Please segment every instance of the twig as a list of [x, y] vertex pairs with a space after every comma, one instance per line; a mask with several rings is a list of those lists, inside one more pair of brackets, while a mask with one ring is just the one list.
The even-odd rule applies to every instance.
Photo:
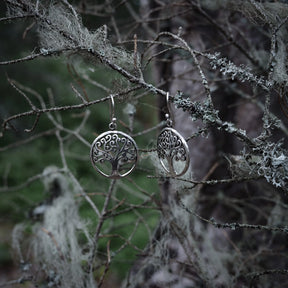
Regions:
[[[106, 101], [110, 99], [110, 97], [104, 97], [104, 98], [97, 100], [92, 101], [79, 104], [64, 106], [47, 108], [39, 109], [36, 110], [38, 111], [32, 110], [28, 111], [17, 114], [9, 117], [3, 121], [2, 126], [2, 135], [0, 136], [3, 136], [3, 132], [7, 129], [7, 125], [13, 120], [15, 120], [24, 117], [36, 115], [40, 115], [38, 116], [39, 118], [41, 114], [52, 112], [56, 112], [61, 111], [59, 112], [65, 111], [79, 109], [87, 108], [87, 107]], [[119, 95], [120, 94], [116, 93], [115, 97]]]
[[60, 256], [61, 260], [65, 260], [65, 258], [55, 238], [52, 233], [53, 232], [48, 231], [46, 228], [42, 227], [41, 230], [49, 236], [54, 244]]
[[89, 101], [89, 98], [86, 91], [84, 86], [77, 72], [72, 64], [67, 64], [67, 67], [70, 74], [74, 80], [82, 89], [84, 93], [85, 97], [85, 101]]
[[253, 272], [246, 275], [244, 276], [251, 278], [252, 278], [250, 283], [249, 288], [251, 288], [256, 287], [253, 285], [255, 280], [263, 276], [268, 275], [288, 275], [288, 270], [286, 269], [272, 269], [270, 270], [266, 270], [258, 272]]
[[36, 15], [33, 14], [27, 14], [23, 15], [13, 16], [4, 17], [0, 18], [0, 22], [11, 21], [21, 19], [33, 17]]
[[3, 152], [8, 150], [11, 149], [27, 144], [33, 141], [46, 136], [55, 135], [55, 133], [56, 129], [54, 128], [49, 130], [48, 130], [32, 136], [26, 139], [16, 142], [15, 142], [3, 147], [0, 147], [0, 152]]
[[17, 87], [14, 81], [12, 81], [8, 76], [7, 79], [9, 83], [19, 94], [23, 96], [28, 103], [32, 109], [32, 111], [38, 112], [37, 111], [38, 109], [36, 107], [31, 101], [29, 97], [22, 91]]
[[[50, 174], [47, 174], [43, 175], [43, 173], [41, 173], [36, 175], [35, 175], [29, 178], [23, 183], [15, 186], [7, 187], [1, 187], [0, 189], [0, 193], [7, 192], [19, 191], [20, 190], [24, 188], [28, 187], [36, 181], [41, 179], [46, 176]], [[61, 172], [59, 173], [66, 171], [63, 169], [58, 169], [57, 172]], [[52, 174], [56, 172], [57, 171], [54, 171], [50, 173]]]
[[205, 222], [212, 225], [217, 228], [221, 229], [228, 228], [232, 230], [240, 229], [261, 230], [272, 232], [281, 232], [287, 234], [288, 234], [288, 226], [279, 227], [277, 226], [256, 225], [250, 224], [236, 223], [222, 223], [216, 222], [214, 218], [208, 219], [205, 218], [201, 216], [194, 211], [188, 208], [183, 202], [180, 198], [180, 196], [178, 192], [177, 191], [177, 195], [178, 205], [182, 208], [187, 212], [195, 216], [204, 222]]
[[0, 286], [1, 288], [4, 287], [12, 286], [15, 287], [15, 285], [20, 284], [24, 284], [26, 282], [30, 282], [33, 278], [33, 276], [27, 276], [25, 277], [21, 277], [18, 279], [5, 282], [0, 284]]
[[25, 39], [27, 34], [29, 31], [30, 30], [34, 27], [35, 23], [36, 22], [32, 22], [25, 30], [23, 33], [22, 38]]
[[32, 54], [25, 57], [12, 60], [4, 61], [0, 62], [0, 65], [3, 66], [7, 65], [16, 64], [23, 62], [30, 61], [42, 56], [45, 57], [57, 55], [61, 53], [63, 53], [67, 51], [71, 51], [71, 48], [66, 48], [68, 49], [59, 49], [47, 51], [45, 51], [38, 53]]
[[169, 32], [161, 32], [163, 33], [159, 33], [159, 37], [162, 36], [169, 36], [183, 44], [186, 49], [191, 55], [198, 70], [201, 78], [202, 79], [202, 83], [205, 89], [207, 98], [208, 98], [210, 107], [213, 107], [213, 104], [211, 95], [210, 88], [208, 84], [208, 81], [204, 73], [203, 69], [202, 69], [194, 51], [188, 44], [184, 39], [177, 35]]
[[101, 216], [99, 211], [97, 207], [91, 199], [86, 193], [73, 174], [68, 168], [68, 167], [65, 155], [64, 150], [63, 140], [60, 134], [60, 131], [56, 131], [56, 135], [59, 141], [60, 151], [61, 158], [63, 167], [63, 170], [67, 173], [70, 178], [74, 183], [74, 185], [76, 185], [78, 189], [85, 199], [90, 205], [98, 217], [101, 219]]
[[251, 56], [248, 51], [237, 42], [236, 41], [231, 33], [229, 34], [226, 30], [225, 28], [224, 28], [220, 25], [203, 10], [200, 5], [195, 4], [192, 0], [190, 0], [191, 5], [198, 10], [198, 12], [212, 24], [212, 26], [217, 27], [218, 31], [229, 41], [244, 55], [254, 64], [259, 67], [261, 67], [259, 63], [255, 58], [256, 57]]
[[[189, 183], [194, 184], [193, 189], [195, 186], [196, 185], [215, 185], [219, 184], [236, 183], [247, 181], [255, 180], [263, 178], [262, 176], [256, 177], [255, 176], [249, 177], [250, 176], [244, 177], [238, 177], [226, 179], [216, 179], [200, 181], [192, 180], [188, 180], [183, 178], [177, 177], [169, 176], [169, 178], [179, 180], [177, 181], [181, 181]], [[162, 179], [163, 177], [164, 176], [160, 176], [148, 175], [147, 178], [156, 179]]]
[[116, 181], [114, 178], [111, 182], [108, 193], [107, 194], [104, 202], [103, 207], [99, 216], [98, 224], [97, 225], [93, 240], [94, 244], [93, 243], [93, 248], [91, 249], [92, 253], [88, 264], [88, 270], [92, 275], [93, 270], [93, 266], [96, 255], [96, 250], [101, 229], [104, 223], [104, 215], [106, 214], [111, 197], [115, 187]]
[[103, 284], [105, 277], [106, 276], [109, 269], [110, 264], [111, 260], [111, 256], [110, 249], [111, 240], [110, 239], [107, 243], [107, 260], [105, 266], [105, 268], [103, 272], [99, 281], [98, 286], [100, 288]]
[[84, 105], [85, 103], [86, 105], [87, 101], [75, 87], [71, 84], [71, 87], [72, 89], [75, 93], [81, 100]]
[[24, 132], [30, 133], [30, 132], [34, 131], [39, 121], [41, 114], [37, 113], [36, 112], [36, 117], [33, 124], [31, 128], [29, 129], [25, 128], [27, 129], [24, 129]]
[[[255, 141], [246, 135], [246, 131], [240, 129], [236, 127], [234, 123], [223, 121], [218, 117], [217, 112], [216, 110], [212, 109], [209, 111], [197, 103], [193, 102], [189, 99], [184, 99], [180, 97], [176, 98], [175, 97], [173, 101], [177, 107], [180, 108], [184, 111], [188, 111], [191, 115], [198, 118], [212, 126], [215, 126], [223, 130], [236, 136], [240, 141], [244, 142], [250, 147], [256, 147], [257, 145]], [[212, 114], [207, 117], [208, 112]]]

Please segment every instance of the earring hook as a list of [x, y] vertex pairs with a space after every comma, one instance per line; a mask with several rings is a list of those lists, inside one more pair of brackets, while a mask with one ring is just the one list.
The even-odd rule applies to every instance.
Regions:
[[168, 127], [172, 127], [173, 125], [174, 120], [173, 122], [173, 120], [172, 111], [169, 100], [170, 94], [169, 96], [169, 92], [167, 92], [166, 95], [166, 102], [168, 113], [166, 114], [165, 115], [167, 121], [167, 125]]
[[109, 126], [110, 130], [115, 130], [117, 127], [116, 120], [117, 120], [115, 116], [115, 107], [114, 96], [112, 95], [110, 95], [110, 103], [109, 107], [110, 111], [110, 122]]

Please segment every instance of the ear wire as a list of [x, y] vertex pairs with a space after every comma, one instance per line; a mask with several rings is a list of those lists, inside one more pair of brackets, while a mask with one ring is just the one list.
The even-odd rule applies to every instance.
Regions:
[[109, 126], [110, 130], [115, 130], [117, 127], [116, 121], [117, 119], [115, 116], [115, 104], [113, 95], [110, 95], [110, 103], [109, 107], [110, 111], [110, 122]]

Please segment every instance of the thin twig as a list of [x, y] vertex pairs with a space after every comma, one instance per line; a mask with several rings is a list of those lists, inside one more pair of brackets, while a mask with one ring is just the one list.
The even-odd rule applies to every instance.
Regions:
[[60, 256], [61, 260], [65, 260], [65, 258], [55, 238], [56, 237], [54, 237], [52, 232], [47, 230], [46, 228], [42, 227], [41, 230], [49, 236], [54, 244]]
[[107, 212], [108, 206], [110, 202], [111, 197], [115, 187], [116, 181], [114, 178], [111, 182], [108, 193], [107, 194], [104, 202], [103, 207], [99, 216], [99, 218], [95, 233], [93, 239], [94, 244], [93, 245], [91, 257], [90, 257], [88, 265], [88, 271], [91, 273], [93, 273], [93, 268], [94, 262], [96, 255], [96, 250], [98, 243], [99, 236], [101, 231], [101, 229], [104, 223], [104, 216]]
[[214, 218], [207, 219], [201, 216], [194, 211], [187, 207], [183, 202], [178, 193], [177, 197], [178, 203], [180, 207], [190, 214], [194, 215], [195, 216], [202, 221], [212, 225], [217, 228], [222, 229], [227, 228], [232, 230], [241, 229], [260, 230], [272, 232], [281, 232], [287, 234], [288, 234], [288, 226], [282, 226], [284, 227], [278, 226], [274, 227], [276, 226], [256, 225], [251, 224], [235, 223], [237, 222], [231, 223], [221, 223], [217, 222]]

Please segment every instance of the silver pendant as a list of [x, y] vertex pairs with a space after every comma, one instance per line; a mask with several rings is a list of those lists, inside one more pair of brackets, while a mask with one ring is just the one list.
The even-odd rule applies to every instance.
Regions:
[[134, 140], [128, 135], [120, 131], [108, 131], [99, 135], [93, 142], [91, 147], [90, 156], [92, 164], [97, 171], [102, 175], [106, 177], [115, 179], [124, 177], [131, 173], [134, 169], [138, 160], [138, 152], [137, 146]]
[[[175, 177], [183, 175], [189, 167], [190, 162], [189, 151], [188, 145], [186, 141], [176, 130], [171, 127], [165, 127], [160, 133], [157, 140], [157, 151], [160, 162], [163, 168], [170, 176]], [[166, 114], [167, 122], [167, 126], [172, 126], [172, 121], [169, 114]], [[167, 92], [167, 99], [166, 97], [168, 109], [170, 113], [169, 100], [169, 95]]]
[[190, 161], [189, 154], [189, 149], [186, 141], [175, 129], [167, 127], [162, 130], [159, 135], [157, 141], [157, 151], [160, 162], [165, 171], [169, 174], [174, 177], [183, 175], [187, 170], [189, 166]]
[[99, 135], [93, 142], [91, 146], [90, 152], [90, 156], [91, 162], [94, 168], [102, 175], [108, 178], [116, 179], [124, 177], [128, 175], [133, 171], [136, 166], [138, 159], [138, 149], [136, 144], [134, 140], [127, 134], [123, 132], [115, 130], [116, 128], [116, 119], [114, 116], [114, 100], [112, 95], [111, 100], [110, 113], [111, 121], [109, 125], [110, 131], [105, 132]]

